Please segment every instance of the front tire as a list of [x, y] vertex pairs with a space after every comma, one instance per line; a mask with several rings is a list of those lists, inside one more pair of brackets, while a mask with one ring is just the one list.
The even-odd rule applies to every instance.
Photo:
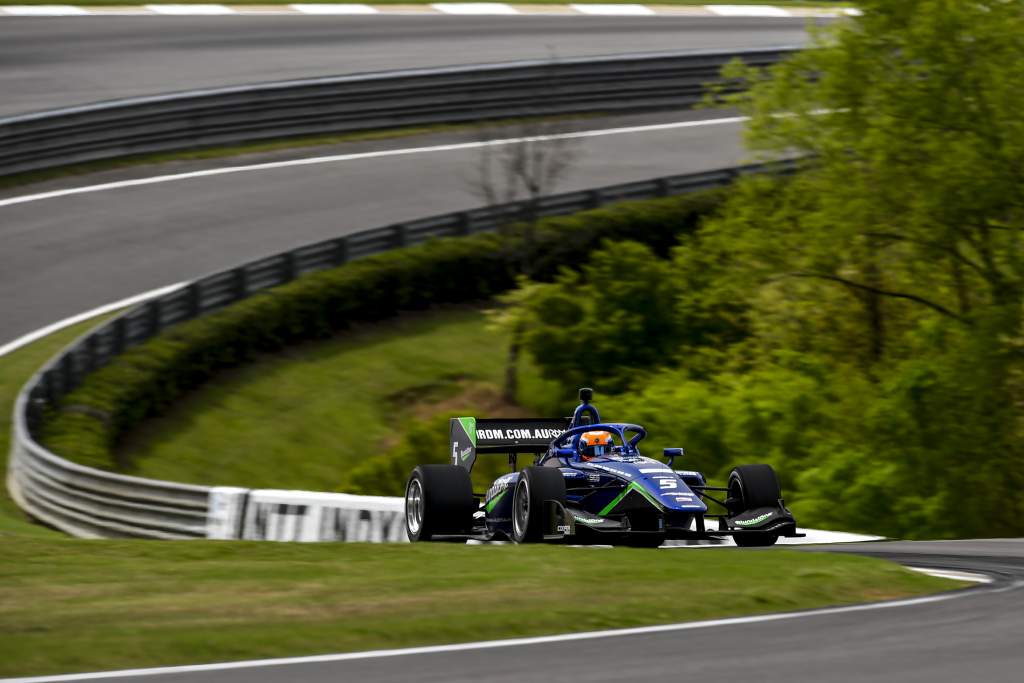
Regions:
[[542, 542], [546, 525], [544, 501], [555, 500], [564, 506], [566, 501], [566, 490], [563, 476], [559, 469], [540, 467], [527, 467], [520, 474], [513, 496], [513, 527], [512, 540], [518, 543]]
[[472, 483], [468, 472], [457, 465], [417, 465], [407, 481], [405, 500], [405, 517], [407, 534], [411, 542], [434, 540], [436, 535], [457, 535], [470, 533], [474, 514], [478, 507], [472, 491]]
[[[777, 507], [782, 496], [777, 476], [772, 467], [765, 464], [736, 466], [730, 473], [728, 487], [729, 514], [733, 516], [761, 507]], [[764, 547], [774, 545], [778, 539], [778, 534], [750, 532], [733, 536], [736, 545], [742, 547]]]

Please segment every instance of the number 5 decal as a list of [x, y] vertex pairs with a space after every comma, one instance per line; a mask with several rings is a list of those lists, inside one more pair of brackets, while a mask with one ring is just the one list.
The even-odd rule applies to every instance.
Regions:
[[658, 481], [660, 489], [667, 490], [677, 489], [677, 482], [672, 479], [665, 478], [663, 479], [659, 479]]

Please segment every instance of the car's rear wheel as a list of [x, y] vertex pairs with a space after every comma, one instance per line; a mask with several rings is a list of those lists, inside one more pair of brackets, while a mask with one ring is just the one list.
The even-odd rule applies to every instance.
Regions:
[[[729, 515], [735, 515], [762, 507], [777, 507], [782, 496], [780, 487], [776, 474], [771, 466], [763, 464], [736, 466], [729, 475], [728, 491]], [[737, 545], [743, 547], [763, 547], [775, 544], [778, 538], [778, 534], [751, 532], [746, 532], [732, 537]]]
[[559, 469], [540, 467], [527, 467], [521, 473], [515, 488], [513, 499], [513, 529], [512, 540], [519, 543], [542, 542], [547, 521], [545, 517], [545, 501], [554, 500], [565, 506], [566, 494], [564, 479]]
[[473, 521], [473, 515], [478, 507], [472, 491], [472, 485], [468, 471], [454, 465], [417, 465], [407, 481], [405, 500], [405, 518], [407, 534], [411, 542], [439, 540], [434, 537], [441, 535], [458, 535], [470, 533]]

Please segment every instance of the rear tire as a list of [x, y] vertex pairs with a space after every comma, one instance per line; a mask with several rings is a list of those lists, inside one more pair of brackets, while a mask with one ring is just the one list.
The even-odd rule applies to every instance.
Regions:
[[544, 501], [555, 500], [564, 506], [566, 501], [566, 491], [564, 478], [559, 469], [542, 467], [527, 467], [521, 473], [515, 488], [513, 499], [513, 526], [512, 540], [518, 543], [542, 542], [546, 525]]
[[[772, 467], [765, 464], [737, 466], [730, 472], [728, 487], [729, 514], [734, 516], [749, 510], [764, 507], [777, 507], [782, 496], [777, 477]], [[738, 547], [762, 547], [774, 545], [778, 539], [778, 534], [751, 532], [734, 536], [733, 539]]]
[[407, 534], [411, 542], [434, 540], [434, 536], [467, 534], [471, 531], [474, 514], [478, 507], [472, 491], [472, 485], [468, 471], [458, 466], [433, 464], [416, 466], [407, 482], [405, 500], [405, 517]]

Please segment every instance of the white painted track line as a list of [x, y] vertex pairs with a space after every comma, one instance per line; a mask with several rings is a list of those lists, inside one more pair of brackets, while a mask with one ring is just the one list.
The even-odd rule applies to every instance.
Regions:
[[935, 569], [923, 567], [906, 566], [907, 569], [920, 573], [941, 578], [964, 581], [983, 584], [988, 584], [993, 582], [992, 578], [985, 575], [971, 572]]
[[768, 5], [669, 5], [629, 3], [594, 3], [531, 5], [519, 5], [496, 2], [450, 2], [415, 5], [378, 5], [358, 3], [255, 5], [237, 4], [154, 4], [131, 6], [82, 7], [67, 5], [3, 5], [0, 0], [0, 17], [12, 16], [39, 17], [96, 16], [106, 17], [130, 15], [162, 16], [216, 16], [317, 15], [438, 16], [450, 15], [479, 16], [483, 15], [498, 16], [661, 16], [666, 17], [791, 18], [860, 16], [860, 11], [850, 8], [802, 7], [791, 11], [787, 8]]
[[38, 5], [18, 6], [3, 6], [2, 9], [8, 14], [14, 16], [84, 16], [89, 14], [88, 11], [80, 7], [65, 5]]
[[[456, 644], [302, 657], [271, 659], [182, 666], [9, 679], [4, 679], [1, 683], [47, 683], [141, 677], [239, 669], [263, 668], [276, 666], [374, 659], [534, 645], [695, 630], [789, 620], [858, 612], [917, 606], [957, 599], [975, 594], [975, 591], [959, 591], [909, 599], [812, 610], [631, 628]], [[1017, 588], [1012, 586], [987, 590], [993, 592], [1000, 592]]]
[[667, 130], [739, 123], [745, 121], [745, 116], [712, 119], [584, 131], [531, 138], [513, 138], [422, 147], [316, 157], [238, 166], [232, 166], [113, 182], [0, 199], [0, 208], [20, 204], [77, 195], [228, 174], [263, 171], [290, 167], [334, 163], [365, 159], [464, 150], [500, 146], [534, 140], [576, 139]]
[[158, 14], [176, 16], [209, 15], [213, 16], [220, 15], [231, 15], [236, 14], [235, 10], [223, 5], [215, 4], [152, 4], [144, 6], [146, 9]]
[[738, 5], [706, 5], [705, 8], [716, 15], [731, 17], [791, 17], [792, 15], [784, 9], [772, 6]]
[[0, 357], [5, 356], [35, 341], [68, 327], [101, 315], [115, 311], [171, 292], [183, 286], [188, 283], [178, 283], [146, 292], [98, 307], [54, 323], [45, 327], [20, 337], [0, 347]]
[[571, 4], [572, 9], [583, 14], [601, 16], [656, 16], [655, 11], [645, 5], [637, 4]]
[[379, 13], [380, 11], [366, 4], [291, 4], [289, 7], [304, 14], [317, 15], [366, 15]]
[[435, 3], [430, 6], [440, 12], [445, 14], [456, 15], [518, 15], [519, 11], [505, 3], [495, 3], [484, 2], [480, 3]]

